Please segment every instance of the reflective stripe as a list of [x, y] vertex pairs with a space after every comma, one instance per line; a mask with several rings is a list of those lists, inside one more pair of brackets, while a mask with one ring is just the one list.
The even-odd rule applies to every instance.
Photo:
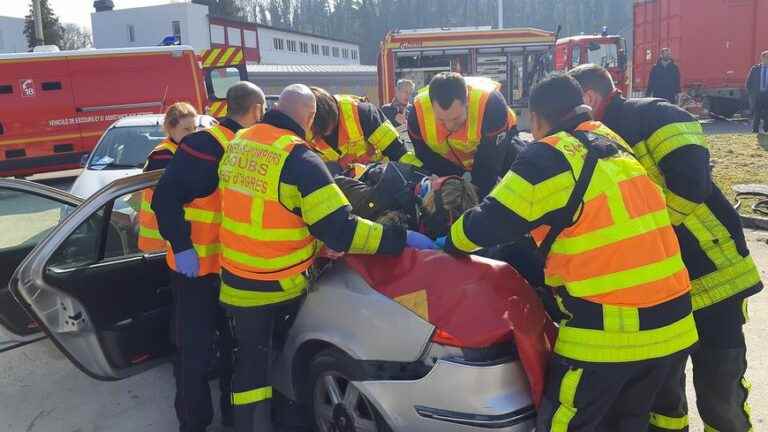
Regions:
[[530, 183], [513, 171], [509, 171], [489, 195], [500, 203], [514, 213], [528, 221], [535, 221], [550, 212], [564, 207], [568, 200], [575, 184], [574, 176], [570, 171], [559, 174], [534, 185]]
[[[252, 223], [234, 221], [226, 216], [224, 216], [221, 225], [223, 229], [230, 231], [235, 234], [255, 240], [266, 241], [298, 241], [306, 238], [309, 233], [307, 227], [296, 229], [274, 229], [264, 230], [261, 226], [261, 221], [254, 220]], [[261, 214], [261, 212], [254, 211], [255, 214]]]
[[232, 404], [238, 406], [251, 404], [272, 398], [273, 392], [271, 385], [269, 386], [260, 388], [243, 392], [232, 392]]
[[348, 252], [352, 254], [373, 254], [377, 252], [379, 248], [383, 234], [383, 226], [377, 223], [358, 217], [353, 238], [350, 246]]
[[688, 122], [686, 123], [675, 123], [669, 124], [655, 131], [646, 141], [647, 148], [651, 156], [657, 164], [667, 155], [673, 151], [686, 145], [700, 145], [706, 148], [706, 142], [704, 132], [702, 126], [697, 122]]
[[670, 220], [673, 225], [680, 225], [687, 216], [695, 211], [697, 207], [702, 204], [693, 202], [682, 197], [665, 188], [664, 192], [666, 199], [669, 212]]
[[603, 305], [603, 327], [606, 332], [636, 332], [640, 330], [640, 326], [639, 309], [632, 307], [626, 307], [607, 305]]
[[221, 250], [223, 258], [254, 268], [259, 269], [259, 271], [272, 271], [284, 269], [308, 260], [314, 256], [316, 251], [315, 243], [313, 242], [301, 248], [279, 257], [271, 258], [265, 258], [259, 257], [247, 252], [243, 252], [229, 247], [225, 245], [222, 246]]
[[394, 142], [399, 139], [399, 134], [396, 128], [387, 120], [380, 124], [378, 128], [368, 137], [368, 141], [377, 149], [381, 152], [383, 152]]
[[698, 335], [692, 313], [684, 318], [666, 326], [654, 329], [623, 333], [571, 327], [566, 324], [560, 327], [555, 347], [555, 352], [565, 357], [585, 362], [604, 363], [638, 361], [667, 356], [688, 348], [698, 340]]
[[658, 428], [666, 430], [675, 431], [680, 431], [684, 430], [688, 427], [689, 423], [687, 414], [681, 417], [670, 417], [659, 414], [651, 411], [650, 418], [650, 424]]
[[560, 384], [559, 399], [559, 405], [553, 416], [550, 432], [567, 432], [571, 421], [576, 414], [577, 410], [574, 403], [577, 390], [582, 377], [583, 369], [570, 369], [564, 375]]
[[216, 125], [206, 130], [206, 132], [210, 133], [219, 143], [224, 151], [226, 151], [230, 142], [235, 138], [235, 134], [230, 130], [220, 125]]
[[429, 95], [428, 87], [421, 89], [414, 101], [414, 105], [422, 112], [423, 126], [425, 126], [420, 129], [426, 143], [440, 154], [443, 154], [448, 150], [444, 148], [440, 149], [445, 146], [438, 141], [436, 119], [433, 109], [431, 99]]
[[694, 310], [698, 310], [726, 299], [738, 293], [753, 287], [761, 282], [760, 274], [751, 256], [740, 257], [739, 261], [726, 267], [703, 276], [691, 281], [692, 290], [691, 292], [693, 307]]
[[283, 288], [283, 292], [271, 292], [247, 290], [237, 288], [229, 285], [222, 280], [219, 299], [224, 304], [240, 307], [255, 307], [284, 302], [296, 298], [303, 294], [309, 283], [304, 274], [299, 274], [279, 281], [281, 287]]
[[[719, 432], [718, 430], [713, 427], [710, 426], [705, 423], [704, 424], [704, 432]], [[750, 430], [749, 432], [751, 432]]]
[[221, 223], [221, 214], [219, 211], [215, 211], [192, 207], [186, 206], [184, 208], [184, 214], [185, 220], [192, 222], [199, 222], [209, 224], [217, 224]]
[[464, 219], [464, 214], [451, 226], [450, 235], [451, 243], [458, 249], [464, 252], [470, 253], [481, 249], [481, 247], [470, 240], [464, 231], [463, 225]]
[[345, 124], [348, 137], [350, 141], [356, 141], [364, 139], [363, 132], [357, 120], [357, 116], [355, 110], [357, 110], [357, 102], [351, 96], [337, 96], [338, 104], [341, 115]]
[[217, 243], [211, 244], [204, 244], [206, 245], [198, 244], [192, 244], [199, 257], [203, 258], [204, 257], [211, 257], [216, 255], [220, 253], [222, 249], [221, 244]]
[[140, 225], [139, 230], [139, 236], [151, 239], [159, 240], [163, 240], [162, 236], [160, 235], [159, 230], [155, 229], [148, 228]]
[[336, 183], [331, 183], [316, 190], [303, 198], [301, 203], [302, 217], [307, 224], [312, 225], [326, 217], [340, 208], [351, 205], [348, 200]]
[[749, 304], [748, 299], [744, 299], [742, 302], [742, 313], [744, 318], [744, 322], [746, 323], [750, 321], [749, 308]]
[[594, 296], [652, 282], [657, 280], [666, 278], [685, 270], [683, 266], [680, 254], [678, 253], [673, 256], [652, 264], [635, 267], [631, 269], [595, 277], [580, 281], [570, 281], [566, 282], [566, 288], [571, 295], [578, 297], [585, 297]]
[[423, 162], [417, 158], [415, 154], [409, 151], [408, 150], [398, 161], [398, 162], [410, 165], [417, 167], [421, 167], [423, 166]]

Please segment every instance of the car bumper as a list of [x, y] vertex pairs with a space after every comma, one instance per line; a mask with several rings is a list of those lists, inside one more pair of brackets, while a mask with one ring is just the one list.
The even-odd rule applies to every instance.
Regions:
[[390, 426], [396, 431], [447, 432], [471, 432], [482, 431], [527, 432], [533, 430], [536, 416], [530, 396], [528, 382], [519, 361], [487, 366], [440, 360], [424, 378], [412, 381], [364, 381], [354, 383], [376, 407]]

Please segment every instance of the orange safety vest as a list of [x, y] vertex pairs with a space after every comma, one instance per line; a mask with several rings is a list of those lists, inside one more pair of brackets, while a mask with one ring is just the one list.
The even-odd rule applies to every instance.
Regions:
[[[184, 216], [186, 221], [190, 223], [190, 238], [198, 255], [200, 264], [199, 275], [216, 274], [220, 272], [220, 258], [221, 246], [219, 242], [219, 229], [221, 221], [221, 197], [218, 189], [208, 196], [196, 199], [184, 206]], [[234, 132], [221, 125], [217, 125], [205, 131], [213, 136], [221, 146], [223, 150], [227, 149], [229, 143], [235, 136]], [[171, 248], [167, 248], [166, 262], [171, 270], [176, 270], [175, 257]], [[150, 203], [153, 195], [153, 190], [146, 190], [141, 209], [145, 208], [144, 202]], [[156, 219], [154, 225], [157, 230]], [[147, 227], [151, 226], [148, 220]]]
[[[154, 192], [154, 188], [147, 188], [142, 193], [142, 199], [139, 214], [139, 224], [138, 249], [144, 252], [150, 252], [165, 251], [167, 248], [167, 244], [159, 232], [156, 216], [151, 207], [151, 204]], [[174, 154], [179, 146], [167, 137], [151, 151], [150, 156], [156, 152], [167, 150]]]
[[[476, 77], [465, 77], [468, 94], [468, 108], [467, 119], [462, 129], [453, 133], [449, 133], [441, 122], [437, 121], [429, 94], [429, 88], [425, 87], [420, 90], [414, 100], [414, 105], [422, 138], [429, 148], [433, 151], [467, 171], [472, 171], [476, 150], [482, 139], [482, 127], [488, 99], [493, 92], [500, 89], [501, 84], [488, 78]], [[513, 111], [508, 108], [507, 113], [507, 127], [517, 126], [517, 118]]]
[[333, 149], [322, 137], [307, 137], [311, 147], [327, 162], [338, 162], [344, 170], [354, 163], [367, 164], [372, 162], [379, 161], [383, 158], [383, 153], [390, 144], [400, 137], [395, 126], [388, 121], [383, 122], [371, 135], [366, 137], [359, 118], [358, 103], [365, 101], [360, 97], [349, 95], [335, 95], [339, 111], [338, 138], [338, 149]]

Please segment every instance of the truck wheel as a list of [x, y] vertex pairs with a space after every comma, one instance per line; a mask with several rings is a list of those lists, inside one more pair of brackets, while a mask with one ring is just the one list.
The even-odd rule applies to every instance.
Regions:
[[351, 382], [362, 379], [365, 375], [364, 367], [356, 361], [337, 349], [327, 349], [316, 355], [311, 361], [309, 367], [309, 381], [311, 392], [310, 407], [314, 422], [316, 431], [321, 432], [392, 432], [373, 405]]

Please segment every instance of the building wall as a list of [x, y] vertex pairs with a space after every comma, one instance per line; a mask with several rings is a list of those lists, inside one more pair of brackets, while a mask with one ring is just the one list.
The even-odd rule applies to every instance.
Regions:
[[23, 33], [25, 19], [21, 18], [8, 17], [0, 16], [0, 53], [7, 53], [24, 52], [28, 51], [27, 39]]
[[[262, 27], [258, 27], [258, 38], [259, 50], [262, 64], [360, 64], [359, 55], [359, 46], [355, 44], [336, 41], [302, 34]], [[313, 54], [313, 45], [317, 45], [317, 54]], [[302, 44], [306, 44], [306, 53], [302, 52]], [[322, 48], [327, 46], [327, 52]], [[345, 49], [347, 54], [344, 58]]]
[[151, 46], [159, 45], [165, 37], [174, 34], [173, 22], [178, 21], [180, 29], [181, 43], [192, 46], [197, 52], [210, 48], [210, 41], [208, 23], [208, 10], [207, 6], [189, 3], [172, 4], [98, 12], [91, 13], [93, 39], [95, 48], [113, 48]]

